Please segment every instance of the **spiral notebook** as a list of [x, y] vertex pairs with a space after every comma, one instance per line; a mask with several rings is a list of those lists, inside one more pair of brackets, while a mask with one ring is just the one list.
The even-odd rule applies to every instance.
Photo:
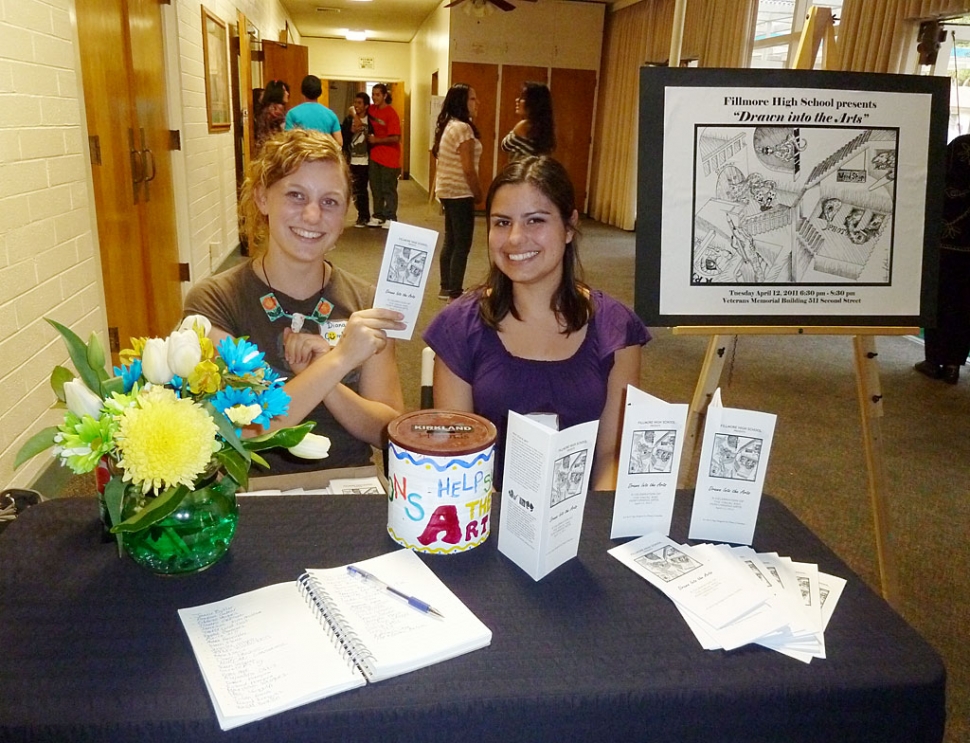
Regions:
[[226, 730], [372, 682], [404, 674], [489, 645], [492, 633], [413, 552], [403, 549], [354, 563], [392, 587], [427, 602], [444, 616], [438, 617], [418, 610], [396, 596], [349, 573], [346, 566], [326, 569], [309, 569], [295, 582], [275, 584], [213, 603], [182, 609], [178, 612], [198, 662], [221, 728]]

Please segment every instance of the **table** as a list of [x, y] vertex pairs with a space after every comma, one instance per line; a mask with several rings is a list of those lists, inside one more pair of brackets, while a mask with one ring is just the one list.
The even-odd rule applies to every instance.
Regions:
[[[945, 717], [945, 671], [939, 655], [775, 498], [763, 497], [754, 546], [758, 551], [777, 551], [849, 580], [826, 633], [828, 658], [807, 665], [754, 645], [731, 652], [702, 650], [668, 599], [608, 554], [613, 494], [590, 493], [579, 555], [537, 583], [496, 550], [497, 533], [482, 546], [460, 555], [421, 557], [493, 631], [492, 646], [426, 669], [334, 696], [225, 733], [221, 732], [176, 610], [296, 577], [304, 568], [337, 566], [397, 548], [386, 532], [386, 501], [380, 496], [242, 497], [240, 527], [228, 556], [203, 574], [178, 578], [158, 578], [117, 555], [113, 544], [101, 544], [94, 499], [50, 500], [27, 510], [0, 535], [0, 741], [287, 741], [672, 741], [777, 742], [858, 741], [942, 741]], [[691, 492], [678, 492], [671, 537], [686, 539]]]

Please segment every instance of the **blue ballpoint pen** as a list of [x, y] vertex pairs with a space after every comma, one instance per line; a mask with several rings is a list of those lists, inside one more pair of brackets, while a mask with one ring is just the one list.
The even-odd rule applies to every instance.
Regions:
[[385, 583], [369, 572], [354, 565], [347, 565], [347, 571], [352, 574], [361, 577], [364, 581], [372, 584], [379, 589], [386, 591], [407, 601], [408, 604], [422, 612], [435, 615], [443, 619], [444, 615], [439, 611], [420, 599], [409, 595]]

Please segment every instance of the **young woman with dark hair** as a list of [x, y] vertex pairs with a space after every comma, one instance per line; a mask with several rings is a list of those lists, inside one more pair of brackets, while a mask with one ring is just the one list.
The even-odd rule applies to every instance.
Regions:
[[558, 416], [560, 429], [597, 419], [600, 423], [593, 465], [592, 489], [614, 489], [622, 418], [622, 403], [627, 384], [639, 385], [641, 347], [650, 339], [644, 324], [627, 306], [583, 283], [577, 250], [578, 220], [573, 187], [563, 166], [549, 157], [530, 157], [510, 163], [491, 184], [486, 202], [490, 272], [485, 284], [446, 307], [431, 323], [422, 337], [435, 352], [434, 405], [440, 408], [475, 412], [491, 420], [499, 430], [496, 478], [500, 480], [503, 449], [509, 409], [521, 414], [550, 413]]
[[436, 123], [435, 137], [432, 153], [437, 160], [435, 179], [435, 194], [443, 206], [445, 219], [444, 241], [439, 260], [441, 286], [439, 297], [443, 299], [454, 299], [462, 295], [465, 270], [474, 232], [474, 204], [483, 197], [478, 175], [478, 166], [482, 151], [482, 144], [473, 120], [477, 113], [478, 103], [475, 90], [466, 84], [457, 83], [448, 90]]
[[526, 82], [516, 100], [515, 107], [516, 113], [523, 117], [503, 139], [501, 143], [502, 149], [510, 154], [510, 160], [535, 155], [549, 155], [555, 150], [556, 142], [551, 93], [546, 85], [538, 82]]

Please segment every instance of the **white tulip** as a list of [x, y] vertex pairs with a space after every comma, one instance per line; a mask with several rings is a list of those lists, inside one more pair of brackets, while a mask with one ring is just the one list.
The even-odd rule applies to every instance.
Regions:
[[183, 378], [187, 378], [202, 359], [202, 351], [197, 333], [191, 329], [173, 332], [166, 341], [168, 352], [167, 358], [169, 366], [173, 373]]
[[328, 457], [331, 441], [327, 437], [311, 433], [307, 433], [302, 441], [295, 446], [288, 448], [288, 451], [295, 456], [305, 459], [320, 459]]
[[163, 385], [170, 383], [174, 374], [169, 365], [167, 339], [151, 338], [146, 341], [142, 354], [142, 372], [146, 379], [153, 384]]
[[79, 417], [87, 415], [97, 420], [101, 417], [103, 400], [93, 392], [79, 379], [76, 378], [64, 384], [64, 393], [67, 406], [70, 411]]
[[179, 331], [194, 330], [194, 327], [197, 323], [203, 330], [203, 335], [208, 335], [212, 328], [212, 325], [209, 319], [202, 315], [194, 314], [184, 318], [178, 329]]

